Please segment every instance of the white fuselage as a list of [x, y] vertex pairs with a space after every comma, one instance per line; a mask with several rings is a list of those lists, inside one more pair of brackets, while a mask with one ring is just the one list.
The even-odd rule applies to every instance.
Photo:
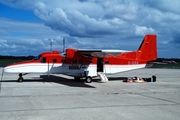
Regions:
[[[84, 71], [88, 71], [87, 74], [89, 76], [97, 76], [97, 66], [96, 64], [82, 65], [63, 64], [54, 63], [56, 64], [50, 63], [51, 64], [45, 63], [27, 63], [25, 64], [20, 64], [16, 65], [8, 66], [4, 68], [4, 72], [9, 73], [44, 73], [61, 74], [65, 74], [71, 76], [76, 76], [83, 77]], [[105, 74], [110, 74], [127, 71], [135, 69], [137, 69], [145, 67], [146, 64], [142, 64], [128, 65], [113, 65], [107, 64], [109, 65], [104, 65], [103, 70]]]

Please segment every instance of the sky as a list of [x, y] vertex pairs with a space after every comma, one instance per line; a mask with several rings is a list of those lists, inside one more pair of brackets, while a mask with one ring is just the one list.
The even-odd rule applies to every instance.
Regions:
[[[0, 55], [27, 56], [31, 55], [36, 56], [42, 52], [46, 51], [57, 50], [62, 51], [63, 37], [66, 41], [65, 46], [67, 48], [94, 49], [116, 49], [133, 51], [138, 49], [143, 39], [146, 34], [157, 34], [157, 40], [158, 58], [180, 58], [180, 1], [178, 0], [154, 0], [0, 0]], [[52, 47], [50, 47], [50, 43], [52, 43]]]

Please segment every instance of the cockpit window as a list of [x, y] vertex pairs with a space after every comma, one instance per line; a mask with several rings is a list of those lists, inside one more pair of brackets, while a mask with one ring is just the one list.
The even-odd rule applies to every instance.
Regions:
[[41, 61], [41, 63], [46, 63], [46, 57], [43, 57]]
[[41, 57], [41, 55], [37, 56], [33, 59], [35, 60], [39, 60]]

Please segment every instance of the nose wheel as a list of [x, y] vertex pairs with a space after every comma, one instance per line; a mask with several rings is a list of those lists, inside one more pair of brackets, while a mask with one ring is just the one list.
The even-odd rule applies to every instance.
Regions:
[[24, 75], [21, 73], [19, 73], [18, 83], [19, 82], [23, 82], [23, 80], [24, 80], [22, 76]]

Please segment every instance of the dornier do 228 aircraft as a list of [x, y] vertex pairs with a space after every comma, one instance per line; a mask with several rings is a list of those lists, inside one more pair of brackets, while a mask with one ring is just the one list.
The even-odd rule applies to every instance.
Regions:
[[22, 82], [23, 81], [23, 77], [22, 76], [29, 73], [36, 73], [59, 74], [63, 74], [67, 75], [72, 76], [76, 79], [85, 78], [86, 82], [89, 83], [91, 82], [93, 77], [99, 76], [101, 81], [104, 82], [108, 81], [107, 74], [111, 74], [131, 70], [142, 68], [144, 68], [148, 62], [157, 59], [157, 50], [156, 35], [154, 34], [146, 34], [138, 50], [134, 51], [116, 50], [101, 50], [79, 49], [67, 48], [65, 52], [54, 51], [50, 52], [45, 52], [41, 53], [38, 57], [32, 60], [11, 64], [7, 66], [3, 69], [3, 72], [8, 73], [15, 73], [19, 74], [19, 76], [18, 81]]

